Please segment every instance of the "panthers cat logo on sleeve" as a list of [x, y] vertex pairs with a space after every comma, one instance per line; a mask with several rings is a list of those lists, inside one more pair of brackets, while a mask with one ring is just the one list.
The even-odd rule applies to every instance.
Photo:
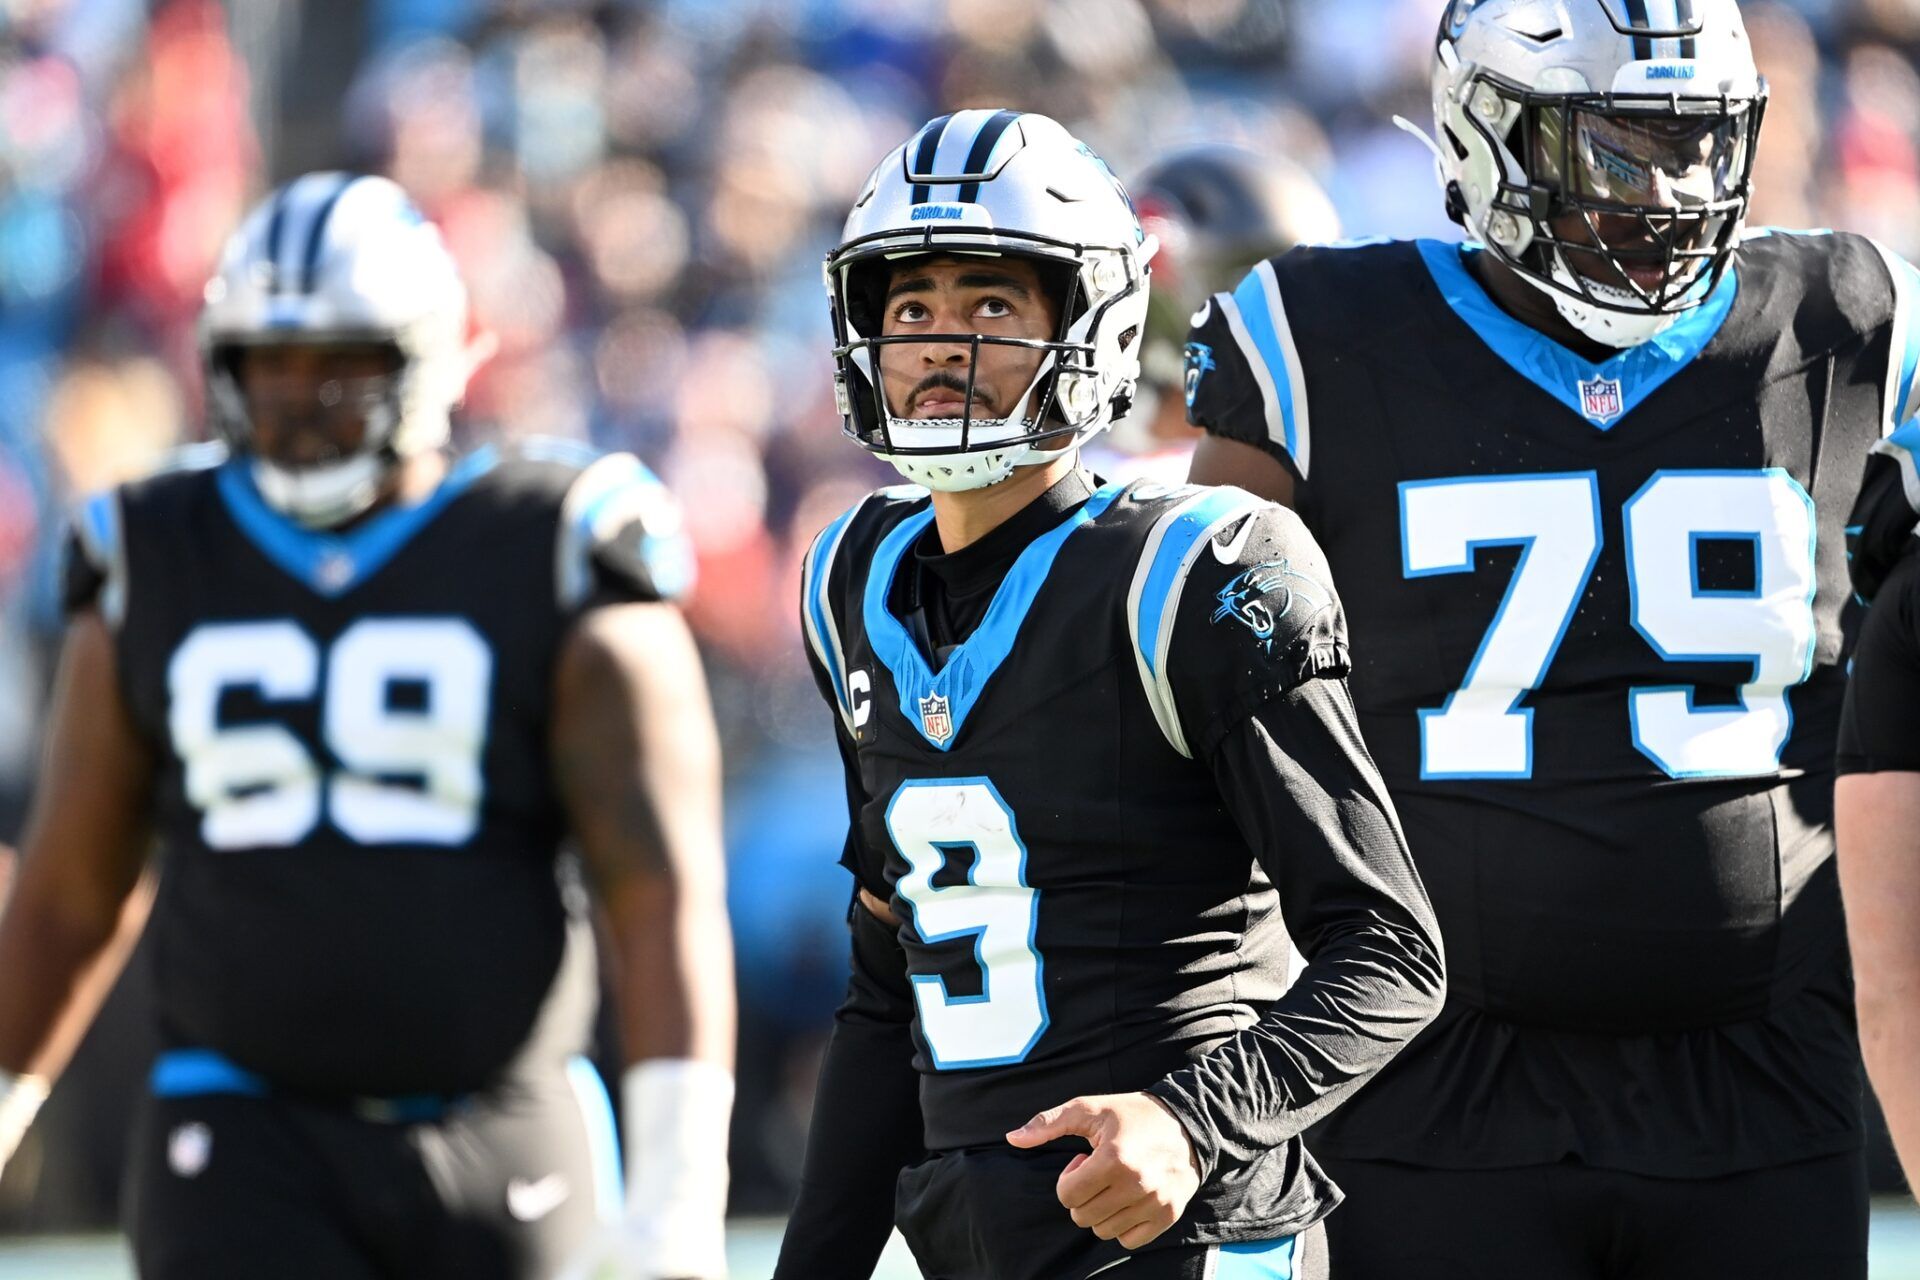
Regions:
[[1278, 623], [1289, 615], [1297, 602], [1314, 609], [1326, 606], [1328, 600], [1311, 588], [1318, 587], [1311, 579], [1292, 569], [1290, 561], [1282, 559], [1256, 565], [1237, 575], [1216, 593], [1218, 605], [1210, 619], [1217, 624], [1230, 618], [1240, 622], [1252, 631], [1264, 652], [1271, 653], [1273, 640]]

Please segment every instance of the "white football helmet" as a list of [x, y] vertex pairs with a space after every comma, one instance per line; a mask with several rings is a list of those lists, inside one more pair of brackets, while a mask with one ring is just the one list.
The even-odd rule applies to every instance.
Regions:
[[1704, 300], [1729, 263], [1749, 206], [1754, 150], [1767, 95], [1734, 0], [1452, 0], [1441, 23], [1432, 83], [1437, 165], [1451, 215], [1525, 279], [1548, 294], [1569, 323], [1594, 340], [1623, 349], [1647, 341]]
[[[1135, 391], [1148, 296], [1148, 266], [1157, 245], [1144, 233], [1126, 192], [1104, 161], [1050, 117], [1008, 110], [968, 110], [937, 118], [888, 155], [870, 176], [845, 225], [841, 246], [827, 257], [826, 274], [836, 332], [836, 390], [846, 433], [916, 483], [945, 492], [974, 489], [1004, 480], [1018, 467], [1061, 457], [1127, 411]], [[909, 258], [947, 254], [1026, 257], [1059, 286], [1060, 326], [1052, 342], [968, 334], [881, 336], [884, 296], [891, 267]], [[914, 419], [895, 415], [878, 377], [878, 352], [890, 342], [972, 344], [975, 370], [980, 347], [994, 343], [1044, 351], [1035, 379], [1006, 418], [975, 418], [970, 410], [960, 418]]]
[[[449, 437], [449, 411], [462, 398], [471, 367], [466, 353], [467, 291], [438, 231], [395, 183], [382, 177], [316, 172], [290, 182], [262, 201], [227, 242], [218, 271], [207, 286], [198, 329], [212, 424], [236, 454], [249, 456], [260, 493], [270, 505], [302, 523], [325, 528], [350, 519], [371, 506], [388, 471], [402, 458], [442, 446]], [[276, 465], [254, 454], [249, 409], [234, 369], [234, 355], [243, 348], [273, 344], [391, 344], [400, 358], [395, 374], [315, 388], [321, 403], [332, 407], [346, 398], [364, 410], [366, 427], [361, 447], [349, 456], [299, 470]]]

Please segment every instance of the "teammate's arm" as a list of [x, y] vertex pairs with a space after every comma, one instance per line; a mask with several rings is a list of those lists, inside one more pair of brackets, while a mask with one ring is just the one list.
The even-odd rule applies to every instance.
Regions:
[[114, 637], [98, 611], [87, 607], [74, 616], [62, 648], [41, 771], [4, 914], [0, 914], [0, 1164], [10, 1157], [50, 1084], [67, 1063], [121, 970], [146, 918], [152, 883], [143, 882], [154, 762], [130, 715], [116, 670]]
[[712, 1278], [725, 1275], [724, 1231], [735, 1014], [731, 942], [725, 906], [719, 746], [698, 653], [681, 613], [669, 603], [621, 603], [588, 609], [571, 629], [556, 668], [551, 761], [567, 817], [610, 926], [626, 1073], [622, 1082], [628, 1174], [628, 1217], [612, 1239], [625, 1254], [646, 1264], [648, 1276]]
[[1864, 1059], [1908, 1179], [1920, 1176], [1920, 933], [1913, 924], [1920, 916], [1920, 608], [1920, 568], [1910, 556], [1895, 572], [1867, 616], [1857, 650], [1843, 718], [1835, 799], [1837, 858], [1855, 974], [1855, 994]]
[[[857, 821], [865, 800], [852, 748], [842, 725], [835, 732], [845, 771], [850, 827], [842, 861], [855, 876], [856, 890], [849, 912], [853, 963], [847, 993], [837, 1012], [817, 1085], [799, 1193], [783, 1239], [774, 1280], [811, 1280], [820, 1276], [870, 1277], [892, 1229], [895, 1186], [901, 1169], [922, 1153], [923, 1135], [911, 1032], [914, 1003], [893, 913], [876, 889], [867, 886], [878, 865], [860, 846]], [[810, 649], [809, 658], [824, 697], [838, 705], [829, 678]]]
[[1295, 484], [1292, 472], [1265, 448], [1209, 432], [1199, 439], [1192, 456], [1188, 478], [1190, 483], [1204, 485], [1232, 485], [1288, 507], [1294, 504]]
[[1277, 280], [1270, 265], [1261, 263], [1234, 292], [1215, 295], [1200, 312], [1185, 344], [1188, 420], [1204, 430], [1190, 462], [1189, 481], [1194, 484], [1235, 486], [1291, 508], [1296, 497], [1296, 462], [1286, 449], [1289, 438], [1299, 447], [1305, 419], [1305, 388], [1293, 385], [1297, 365], [1275, 358], [1250, 339], [1246, 306], [1261, 312], [1252, 321], [1274, 332], [1276, 342], [1291, 342], [1284, 314], [1274, 316], [1268, 294], [1268, 280]]

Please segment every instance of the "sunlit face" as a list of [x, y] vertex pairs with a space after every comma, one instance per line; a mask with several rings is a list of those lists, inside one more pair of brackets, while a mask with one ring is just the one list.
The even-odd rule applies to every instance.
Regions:
[[887, 404], [894, 417], [910, 419], [954, 419], [968, 415], [968, 387], [972, 388], [972, 417], [977, 420], [1031, 416], [1032, 409], [1019, 403], [1036, 377], [1046, 353], [1038, 348], [989, 343], [975, 344], [955, 340], [956, 335], [1047, 341], [1057, 338], [1057, 303], [1047, 294], [1037, 265], [1021, 257], [938, 258], [912, 260], [895, 268], [886, 296], [882, 336], [896, 338], [927, 334], [926, 342], [905, 341], [880, 344], [878, 355]]
[[369, 412], [385, 392], [389, 378], [401, 368], [401, 355], [392, 346], [378, 343], [322, 344], [287, 343], [238, 348], [232, 359], [232, 369], [246, 403], [255, 455], [273, 465], [294, 470], [329, 464], [353, 455], [365, 442]]

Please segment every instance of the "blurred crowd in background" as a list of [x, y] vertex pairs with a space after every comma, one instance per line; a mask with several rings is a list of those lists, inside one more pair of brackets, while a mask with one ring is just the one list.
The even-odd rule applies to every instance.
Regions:
[[[470, 282], [477, 320], [502, 346], [474, 383], [460, 427], [465, 442], [555, 435], [638, 452], [682, 498], [702, 572], [690, 612], [704, 646], [729, 755], [731, 876], [742, 990], [742, 1096], [734, 1139], [737, 1209], [778, 1212], [796, 1175], [818, 1053], [845, 975], [847, 878], [835, 865], [846, 813], [829, 718], [807, 676], [795, 619], [796, 573], [807, 539], [855, 496], [890, 476], [838, 435], [821, 261], [874, 162], [931, 114], [1005, 104], [1057, 116], [1128, 178], [1170, 148], [1202, 139], [1235, 141], [1295, 160], [1322, 182], [1350, 235], [1451, 235], [1425, 152], [1390, 117], [1429, 121], [1427, 74], [1440, 0], [622, 0], [0, 0], [0, 841], [12, 838], [33, 779], [37, 725], [59, 629], [58, 570], [64, 513], [78, 496], [138, 473], [203, 431], [193, 318], [218, 247], [245, 207], [276, 183], [310, 168], [349, 168], [390, 174], [440, 223]], [[1772, 92], [1759, 163], [1756, 223], [1858, 229], [1920, 257], [1920, 0], [1772, 0], [1742, 6]], [[106, 1221], [113, 1189], [96, 1181], [37, 1197], [39, 1226]]]

